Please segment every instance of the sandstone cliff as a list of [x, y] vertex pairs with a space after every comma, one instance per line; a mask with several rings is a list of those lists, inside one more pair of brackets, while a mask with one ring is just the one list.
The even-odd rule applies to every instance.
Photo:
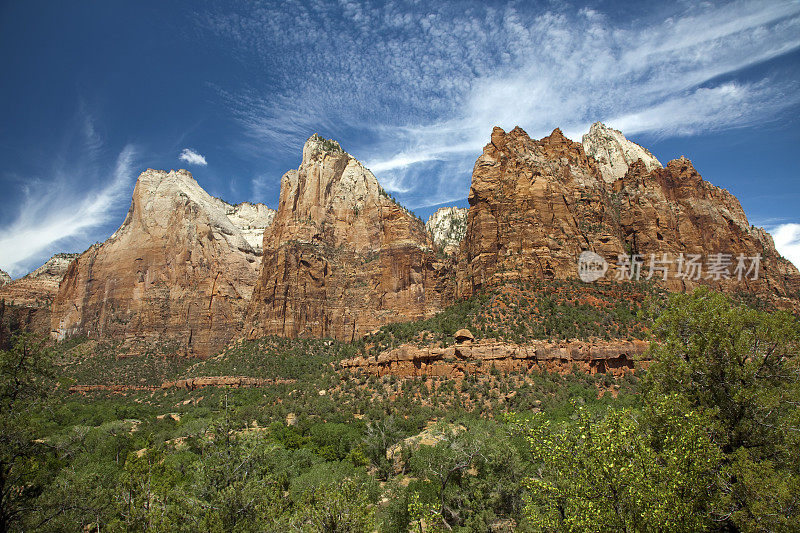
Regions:
[[448, 207], [444, 207], [439, 209], [431, 215], [425, 225], [426, 229], [431, 235], [434, 243], [446, 253], [452, 255], [457, 253], [466, 231], [466, 221], [468, 208]]
[[[490, 141], [475, 164], [469, 196], [467, 231], [461, 250], [458, 291], [461, 296], [508, 281], [577, 277], [577, 258], [584, 249], [596, 252], [612, 265], [616, 265], [620, 254], [640, 254], [645, 263], [641, 274], [647, 275], [649, 254], [668, 254], [667, 260], [677, 261], [678, 254], [701, 254], [706, 261], [712, 253], [731, 254], [730, 279], [709, 275], [706, 270], [696, 279], [676, 278], [677, 264], [671, 265], [671, 277], [663, 283], [672, 290], [688, 290], [700, 283], [722, 290], [751, 292], [785, 303], [786, 297], [795, 297], [800, 286], [800, 272], [779, 255], [763, 231], [751, 227], [736, 197], [702, 179], [688, 159], [680, 158], [661, 168], [651, 161], [651, 170], [641, 158], [631, 163], [619, 152], [636, 153], [615, 134], [602, 146], [598, 146], [598, 126], [591, 140], [596, 153], [609, 154], [608, 161], [625, 161], [625, 176], [616, 180], [621, 163], [603, 166], [585, 152], [584, 146], [565, 138], [559, 129], [541, 140], [533, 140], [519, 127], [508, 133], [495, 127]], [[746, 275], [740, 281], [734, 273], [738, 253], [747, 257], [762, 256], [757, 281]], [[623, 274], [612, 268], [607, 277]]]
[[651, 171], [657, 168], [662, 168], [662, 164], [646, 149], [626, 139], [620, 131], [610, 128], [598, 122], [591, 126], [589, 133], [582, 136], [582, 144], [586, 154], [593, 157], [597, 163], [605, 181], [612, 182], [625, 176], [630, 165], [639, 160], [643, 162], [647, 170]]
[[0, 287], [12, 281], [12, 278], [5, 271], [1, 270], [0, 271]]
[[0, 308], [0, 347], [2, 347], [9, 334], [20, 329], [24, 331], [34, 332], [45, 336], [49, 334], [51, 317], [51, 306], [57, 294], [59, 285], [67, 270], [70, 263], [78, 254], [59, 253], [51, 257], [45, 264], [23, 277], [0, 286], [0, 299], [3, 303]]
[[282, 176], [279, 204], [274, 222], [264, 233], [262, 269], [249, 309], [246, 332], [252, 337], [274, 334], [291, 337], [331, 337], [349, 341], [390, 322], [421, 318], [441, 309], [452, 300], [452, 269], [437, 259], [433, 243], [422, 222], [388, 196], [371, 172], [334, 142], [314, 135], [304, 145], [301, 166]]
[[53, 336], [60, 339], [76, 334], [126, 341], [133, 348], [175, 349], [200, 356], [207, 356], [223, 347], [240, 332], [245, 309], [257, 277], [260, 253], [248, 243], [248, 231], [267, 222], [258, 218], [258, 209], [239, 209], [211, 196], [201, 188], [188, 171], [182, 170], [168, 172], [149, 169], [139, 176], [128, 215], [120, 228], [106, 242], [94, 246], [76, 258], [67, 271], [54, 303], [51, 321]]
[[70, 263], [78, 254], [59, 253], [52, 256], [45, 264], [21, 278], [0, 287], [0, 298], [11, 304], [33, 308], [44, 308], [49, 309], [52, 302], [56, 295], [59, 285], [67, 270]]

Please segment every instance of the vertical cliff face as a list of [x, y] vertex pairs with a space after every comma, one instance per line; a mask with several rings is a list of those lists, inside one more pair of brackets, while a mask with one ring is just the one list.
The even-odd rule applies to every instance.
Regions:
[[[664, 284], [672, 290], [689, 290], [699, 283], [730, 291], [743, 290], [774, 298], [795, 297], [800, 286], [800, 275], [796, 268], [778, 254], [771, 239], [761, 230], [751, 227], [736, 197], [702, 179], [687, 158], [675, 159], [663, 168], [655, 160], [631, 159], [646, 152], [617, 133], [610, 135], [596, 124], [582, 145], [566, 139], [559, 130], [540, 140], [533, 140], [519, 127], [508, 133], [496, 127], [491, 140], [476, 163], [469, 196], [470, 206], [466, 234], [461, 252], [458, 291], [462, 296], [506, 281], [577, 277], [577, 256], [586, 249], [597, 253], [614, 267], [620, 254], [640, 254], [645, 262], [642, 272], [647, 274], [649, 254], [668, 254], [668, 259], [676, 259], [679, 254], [701, 254], [706, 262], [713, 253], [733, 255], [729, 271], [733, 275], [738, 253], [748, 257], [762, 255], [758, 279], [719, 278], [703, 273], [699, 279], [669, 278]], [[603, 164], [586, 154], [586, 143], [609, 164]]]
[[131, 207], [123, 224], [108, 240], [87, 250], [70, 264], [53, 305], [51, 324], [54, 337], [61, 338], [77, 334], [127, 341], [134, 346], [177, 349], [200, 356], [207, 356], [223, 347], [240, 332], [246, 306], [257, 277], [260, 255], [249, 243], [242, 221], [228, 217], [233, 207], [210, 195], [200, 187], [187, 170], [169, 171], [147, 170], [140, 175], [135, 188]]
[[453, 255], [457, 253], [466, 232], [466, 222], [468, 209], [455, 207], [442, 207], [431, 215], [425, 225], [435, 244], [446, 254]]
[[584, 250], [592, 250], [604, 256], [611, 256], [623, 248], [620, 234], [609, 206], [604, 180], [595, 161], [587, 156], [580, 144], [570, 141], [557, 129], [549, 136], [537, 141], [531, 138], [519, 127], [507, 133], [499, 128], [494, 128], [491, 139], [476, 162], [468, 199], [470, 204], [466, 234], [462, 246], [459, 276], [459, 293], [464, 295], [509, 281], [572, 277], [576, 275], [577, 256]]
[[4, 303], [0, 312], [0, 347], [2, 347], [5, 326], [12, 330], [11, 326], [43, 335], [48, 335], [50, 331], [51, 307], [58, 291], [59, 284], [64, 276], [71, 262], [78, 254], [59, 253], [51, 257], [45, 264], [23, 277], [9, 282], [0, 286], [0, 298]]
[[452, 269], [437, 259], [433, 243], [422, 222], [389, 197], [369, 170], [348, 154], [335, 142], [314, 135], [306, 142], [300, 167], [283, 175], [278, 209], [273, 225], [264, 232], [262, 269], [250, 305], [246, 330], [250, 336], [268, 335], [330, 337], [350, 341], [388, 322], [421, 318], [443, 308], [452, 298]]

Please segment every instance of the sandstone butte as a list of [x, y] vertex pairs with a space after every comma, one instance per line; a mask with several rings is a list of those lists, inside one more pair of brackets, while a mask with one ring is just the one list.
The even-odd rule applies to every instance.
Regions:
[[261, 253], [247, 241], [255, 233], [260, 233], [271, 221], [273, 213], [266, 208], [252, 205], [232, 206], [210, 195], [200, 187], [188, 171], [160, 171], [149, 169], [140, 175], [135, 186], [131, 207], [123, 224], [108, 240], [85, 251], [68, 266], [52, 308], [51, 328], [54, 338], [61, 339], [77, 334], [125, 341], [134, 354], [138, 349], [171, 347], [181, 352], [203, 357], [217, 352], [241, 331], [245, 310], [257, 278]]
[[[36, 273], [0, 287], [0, 298], [32, 306], [38, 328], [62, 339], [76, 334], [125, 341], [133, 348], [168, 346], [202, 357], [215, 353], [236, 337], [275, 334], [290, 337], [332, 337], [349, 341], [390, 322], [418, 319], [436, 313], [454, 300], [509, 281], [577, 277], [576, 258], [584, 250], [593, 250], [612, 263], [624, 253], [725, 253], [763, 256], [758, 281], [699, 280], [723, 291], [745, 290], [788, 307], [796, 304], [800, 278], [796, 267], [779, 255], [766, 231], [750, 226], [736, 197], [702, 179], [687, 158], [675, 159], [664, 166], [648, 151], [626, 139], [621, 133], [597, 123], [579, 144], [564, 137], [559, 129], [541, 140], [533, 140], [519, 127], [508, 133], [497, 127], [475, 165], [469, 195], [469, 211], [447, 208], [430, 217], [427, 232], [423, 223], [389, 197], [369, 170], [333, 142], [314, 135], [305, 143], [300, 167], [283, 175], [278, 212], [256, 203], [232, 206], [207, 194], [187, 171], [145, 171], [138, 179], [129, 215], [118, 231], [102, 244], [95, 245], [66, 266], [70, 258], [62, 257], [58, 263], [66, 273], [56, 293], [61, 271], [48, 273], [47, 283]], [[671, 290], [691, 290], [695, 283], [672, 279], [665, 284]], [[457, 259], [436, 253], [437, 248], [451, 252], [459, 245]]]
[[349, 342], [390, 322], [420, 319], [441, 310], [453, 300], [453, 262], [438, 259], [432, 239], [421, 221], [391, 198], [381, 187], [373, 174], [335, 142], [313, 135], [304, 145], [301, 164], [297, 170], [291, 170], [282, 177], [279, 203], [274, 222], [264, 233], [262, 267], [249, 307], [245, 331], [250, 338], [273, 334], [289, 337], [329, 337]]
[[[601, 124], [596, 124], [580, 144], [567, 139], [558, 128], [541, 140], [533, 140], [519, 126], [508, 133], [496, 127], [474, 167], [469, 196], [469, 208], [466, 233], [460, 251], [457, 294], [462, 297], [511, 281], [577, 278], [577, 258], [584, 249], [596, 252], [614, 266], [620, 254], [641, 254], [647, 261], [650, 254], [703, 254], [722, 253], [750, 257], [762, 255], [758, 279], [704, 279], [693, 281], [671, 278], [665, 284], [669, 290], [686, 291], [700, 282], [722, 291], [748, 291], [786, 307], [796, 306], [800, 277], [797, 268], [777, 252], [771, 237], [763, 230], [750, 225], [738, 200], [732, 194], [703, 180], [688, 159], [681, 157], [662, 167], [650, 153]], [[601, 164], [587, 153], [587, 148], [603, 160]], [[606, 278], [616, 276], [613, 269]]]

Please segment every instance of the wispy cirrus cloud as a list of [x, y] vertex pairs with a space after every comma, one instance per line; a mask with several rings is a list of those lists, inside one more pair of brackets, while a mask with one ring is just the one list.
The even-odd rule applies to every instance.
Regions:
[[205, 157], [201, 154], [189, 148], [184, 148], [179, 156], [180, 160], [192, 165], [207, 166], [207, 162]]
[[271, 79], [252, 78], [248, 90], [220, 88], [234, 116], [254, 139], [273, 150], [294, 151], [311, 132], [322, 130], [333, 136], [358, 132], [364, 141], [349, 150], [365, 160], [388, 189], [399, 192], [411, 206], [435, 203], [466, 187], [468, 176], [460, 173], [486, 142], [492, 125], [510, 128], [518, 124], [537, 137], [548, 133], [557, 125], [576, 138], [598, 119], [626, 132], [662, 136], [686, 135], [742, 126], [779, 117], [781, 110], [800, 103], [797, 77], [779, 71], [743, 79], [737, 73], [800, 48], [800, 5], [796, 2], [739, 1], [717, 4], [702, 2], [659, 7], [659, 15], [624, 21], [596, 10], [549, 4], [513, 4], [506, 8], [477, 3], [441, 2], [434, 6], [416, 2], [332, 2], [291, 0], [285, 3], [260, 2], [232, 13], [211, 13], [201, 21], [207, 29], [232, 43], [244, 61], [260, 63]]
[[[26, 178], [22, 190], [23, 195], [16, 216], [0, 229], [0, 267], [13, 276], [19, 276], [40, 265], [53, 250], [65, 245], [73, 245], [80, 241], [82, 247], [92, 231], [108, 222], [113, 211], [129, 196], [133, 178], [136, 151], [132, 145], [126, 145], [118, 154], [110, 166], [105, 167], [98, 157], [103, 144], [93, 125], [91, 117], [86, 116], [83, 122], [83, 152], [76, 155], [71, 164], [66, 164], [63, 157], [57, 157], [52, 169], [43, 178]], [[86, 189], [76, 188], [76, 183], [86, 183], [95, 184]]]

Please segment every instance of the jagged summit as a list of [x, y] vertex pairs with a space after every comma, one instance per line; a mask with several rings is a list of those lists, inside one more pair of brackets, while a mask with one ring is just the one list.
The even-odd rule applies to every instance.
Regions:
[[12, 281], [12, 279], [9, 274], [2, 270], [0, 270], [0, 286], [2, 286]]
[[647, 170], [651, 171], [657, 168], [662, 168], [662, 164], [646, 149], [626, 139], [622, 132], [609, 127], [600, 122], [596, 122], [590, 128], [589, 132], [582, 137], [582, 143], [586, 154], [593, 157], [598, 163], [603, 177], [606, 182], [612, 182], [623, 177], [627, 173], [629, 166], [638, 160], [642, 160]]
[[261, 273], [250, 304], [246, 333], [252, 337], [274, 334], [289, 336], [328, 336], [350, 341], [389, 322], [426, 316], [442, 308], [447, 296], [446, 275], [433, 250], [434, 245], [422, 222], [393, 200], [382, 188], [373, 174], [359, 161], [342, 150], [339, 144], [315, 134], [304, 145], [302, 162], [298, 169], [288, 171], [282, 178], [279, 204], [273, 225], [265, 231]]
[[303, 149], [303, 164], [325, 154], [341, 154], [352, 157], [343, 150], [338, 142], [332, 139], [327, 139], [316, 133], [315, 133], [306, 140]]

